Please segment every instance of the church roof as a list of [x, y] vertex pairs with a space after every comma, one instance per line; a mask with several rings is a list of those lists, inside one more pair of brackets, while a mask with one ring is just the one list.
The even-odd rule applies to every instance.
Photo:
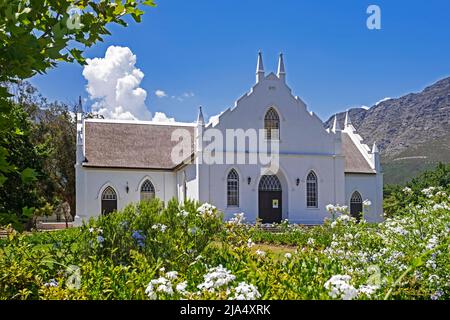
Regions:
[[[86, 120], [85, 125], [85, 161], [82, 165], [88, 167], [168, 170], [172, 170], [182, 163], [174, 163], [171, 157], [172, 149], [180, 142], [171, 140], [172, 132], [176, 129], [185, 129], [189, 132], [191, 144], [190, 149], [192, 154], [194, 147], [194, 126], [189, 124], [183, 125], [178, 124], [174, 125], [169, 124], [95, 121]], [[353, 142], [348, 134], [343, 131], [342, 136], [342, 151], [345, 158], [345, 173], [375, 174], [375, 172]]]
[[345, 173], [375, 174], [376, 173], [371, 167], [367, 160], [364, 157], [350, 137], [348, 133], [342, 132], [342, 151], [345, 158]]
[[[117, 122], [107, 122], [91, 121], [87, 120], [85, 124], [85, 161], [82, 166], [91, 167], [147, 169], [166, 170], [171, 170], [181, 164], [172, 162], [171, 154], [173, 149], [179, 142], [171, 140], [172, 132], [176, 129], [187, 129], [191, 137], [191, 146], [185, 146], [193, 152], [194, 132], [194, 126], [188, 124], [184, 125], [179, 125]], [[184, 142], [188, 143], [188, 139], [183, 139]]]

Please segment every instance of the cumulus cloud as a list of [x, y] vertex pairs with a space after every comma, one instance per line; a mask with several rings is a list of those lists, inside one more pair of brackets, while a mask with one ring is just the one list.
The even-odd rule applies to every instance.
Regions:
[[155, 91], [155, 95], [159, 98], [167, 97], [167, 95], [165, 91], [159, 89]]
[[173, 118], [169, 118], [165, 113], [161, 112], [155, 112], [155, 114], [152, 120], [153, 122], [168, 123], [175, 122], [175, 119]]
[[92, 106], [93, 110], [106, 118], [120, 119], [125, 120], [150, 120], [152, 115], [145, 104], [147, 92], [139, 86], [145, 74], [141, 70], [135, 67], [136, 61], [136, 57], [128, 47], [110, 46], [107, 50], [104, 58], [87, 59], [82, 75], [83, 74], [88, 83], [86, 89], [92, 99], [97, 100]]

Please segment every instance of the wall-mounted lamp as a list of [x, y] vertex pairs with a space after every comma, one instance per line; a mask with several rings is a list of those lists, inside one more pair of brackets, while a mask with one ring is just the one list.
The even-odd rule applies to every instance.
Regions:
[[126, 193], [129, 193], [129, 189], [128, 182], [127, 182], [126, 186], [125, 190], [126, 188]]
[[296, 180], [296, 185], [299, 186], [300, 180], [298, 177]]
[[248, 185], [250, 185], [251, 181], [251, 177], [249, 176], [247, 179]]

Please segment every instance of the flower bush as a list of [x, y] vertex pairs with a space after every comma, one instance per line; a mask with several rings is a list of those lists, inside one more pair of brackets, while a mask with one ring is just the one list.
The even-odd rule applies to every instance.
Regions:
[[[228, 221], [224, 221], [216, 208], [209, 204], [169, 202], [166, 207], [158, 200], [130, 205], [122, 211], [92, 220], [81, 227], [52, 233], [10, 234], [8, 239], [0, 240], [0, 299], [270, 299], [450, 299], [450, 265], [449, 261], [450, 201], [449, 195], [445, 189], [425, 187], [413, 205], [407, 205], [399, 216], [389, 217], [379, 224], [369, 224], [363, 219], [358, 222], [348, 214], [348, 208], [336, 205], [327, 206], [331, 216], [320, 226], [308, 227], [289, 224], [285, 221], [273, 233], [258, 225], [247, 224], [244, 213], [237, 214]], [[286, 249], [279, 255], [273, 250]], [[404, 196], [410, 196], [407, 189]]]

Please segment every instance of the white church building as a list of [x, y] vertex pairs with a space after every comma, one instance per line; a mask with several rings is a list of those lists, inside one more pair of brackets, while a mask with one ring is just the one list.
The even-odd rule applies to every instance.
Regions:
[[[383, 180], [378, 149], [375, 144], [370, 149], [360, 138], [347, 115], [342, 129], [335, 118], [332, 128], [325, 129], [321, 119], [309, 110], [299, 96], [294, 96], [286, 83], [286, 74], [282, 53], [279, 58], [277, 74], [265, 74], [261, 53], [258, 53], [256, 82], [251, 89], [236, 101], [234, 106], [225, 110], [211, 123], [205, 124], [201, 108], [195, 123], [161, 123], [146, 121], [126, 121], [99, 119], [84, 119], [80, 109], [77, 114], [76, 191], [76, 215], [83, 220], [122, 209], [129, 204], [144, 199], [157, 197], [166, 203], [174, 198], [181, 202], [188, 199], [211, 203], [224, 213], [225, 219], [231, 218], [234, 213], [244, 212], [247, 220], [251, 222], [260, 219], [265, 223], [279, 222], [287, 218], [291, 223], [310, 224], [320, 224], [330, 215], [325, 208], [329, 204], [347, 205], [353, 216], [359, 218], [362, 211], [366, 220], [370, 222], [382, 221], [383, 192]], [[269, 162], [253, 161], [269, 154]], [[362, 202], [367, 199], [372, 204], [364, 208]]]

